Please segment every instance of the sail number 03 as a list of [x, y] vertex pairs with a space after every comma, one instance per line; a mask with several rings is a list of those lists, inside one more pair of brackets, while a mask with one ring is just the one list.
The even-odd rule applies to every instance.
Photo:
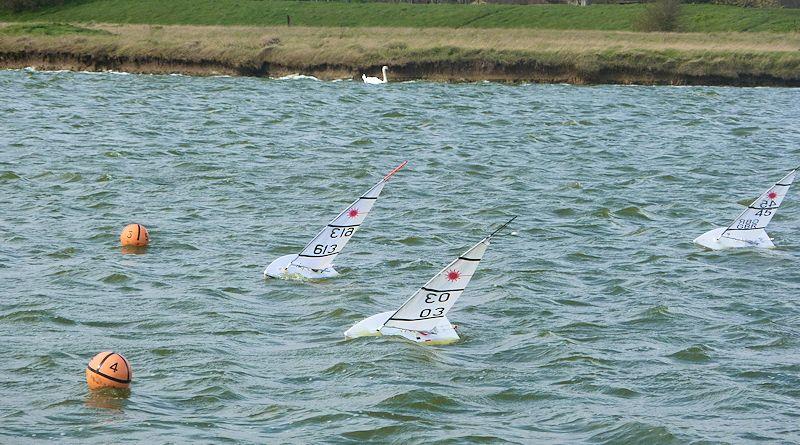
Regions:
[[[437, 303], [443, 303], [448, 301], [451, 295], [449, 292], [445, 292], [441, 293], [427, 293], [424, 302], [430, 304]], [[428, 308], [421, 310], [419, 316], [421, 318], [438, 317], [443, 315], [445, 311], [445, 307], [438, 307], [431, 309]]]

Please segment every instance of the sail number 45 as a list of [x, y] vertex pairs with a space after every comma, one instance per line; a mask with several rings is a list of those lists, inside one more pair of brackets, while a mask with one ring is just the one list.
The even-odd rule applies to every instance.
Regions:
[[769, 199], [763, 199], [759, 205], [760, 209], [754, 214], [757, 216], [768, 216], [772, 214], [772, 208], [777, 207], [777, 203], [773, 200]]

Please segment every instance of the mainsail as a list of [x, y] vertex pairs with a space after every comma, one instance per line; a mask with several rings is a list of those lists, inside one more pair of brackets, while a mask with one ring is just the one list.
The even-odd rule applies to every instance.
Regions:
[[310, 241], [291, 264], [316, 270], [321, 270], [330, 267], [335, 259], [356, 232], [367, 216], [378, 198], [386, 182], [398, 171], [406, 165], [408, 161], [404, 162], [390, 172], [337, 216]]
[[748, 242], [758, 239], [764, 233], [763, 231], [772, 219], [794, 180], [797, 169], [794, 169], [765, 192], [744, 210], [720, 236], [726, 238]]

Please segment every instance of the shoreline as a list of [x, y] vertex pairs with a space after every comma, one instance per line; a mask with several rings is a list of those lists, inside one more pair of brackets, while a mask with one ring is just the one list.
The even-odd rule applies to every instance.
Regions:
[[[512, 65], [495, 64], [484, 61], [466, 61], [443, 64], [439, 62], [418, 63], [412, 62], [405, 65], [392, 65], [390, 83], [415, 80], [455, 83], [478, 82], [563, 84], [584, 85], [662, 85], [685, 86], [785, 87], [800, 87], [800, 73], [792, 78], [778, 77], [768, 74], [757, 75], [736, 73], [732, 75], [718, 74], [690, 75], [658, 70], [646, 72], [603, 68], [595, 72], [584, 72], [569, 66], [546, 66], [535, 59]], [[289, 66], [264, 62], [260, 66], [228, 63], [216, 60], [190, 60], [100, 55], [85, 53], [0, 52], [0, 69], [17, 69], [32, 68], [42, 71], [84, 71], [99, 72], [112, 71], [136, 74], [177, 74], [193, 76], [217, 76], [221, 75], [247, 77], [277, 78], [292, 75], [312, 76], [320, 80], [336, 80], [343, 79], [360, 80], [361, 71], [380, 72], [379, 65], [365, 68], [341, 65]]]
[[[42, 70], [113, 71], [147, 74], [222, 75], [260, 77], [280, 77], [293, 74], [309, 75], [322, 80], [347, 79], [360, 80], [361, 74], [379, 75], [381, 65], [389, 65], [389, 81], [423, 80], [444, 82], [565, 83], [580, 85], [603, 84], [745, 86], [800, 87], [800, 34], [752, 34], [732, 33], [714, 34], [523, 30], [383, 29], [164, 26], [99, 24], [70, 25], [61, 35], [35, 35], [26, 28], [12, 28], [18, 24], [0, 24], [0, 69], [20, 69], [31, 67]], [[17, 33], [1, 33], [9, 28]]]

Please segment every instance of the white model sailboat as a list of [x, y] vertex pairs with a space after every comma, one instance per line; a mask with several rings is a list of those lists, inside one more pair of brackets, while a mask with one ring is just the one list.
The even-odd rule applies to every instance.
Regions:
[[794, 169], [765, 192], [742, 212], [728, 227], [722, 227], [711, 230], [696, 238], [694, 243], [713, 250], [748, 247], [770, 248], [775, 246], [765, 230], [782, 202], [795, 178], [798, 169]]
[[514, 217], [449, 264], [412, 295], [398, 310], [380, 313], [367, 318], [357, 323], [343, 334], [348, 339], [366, 336], [391, 335], [401, 336], [411, 341], [429, 344], [446, 344], [460, 340], [457, 332], [446, 316], [465, 289], [476, 270], [493, 236], [515, 219]]
[[335, 259], [356, 232], [367, 216], [375, 203], [387, 181], [396, 173], [406, 165], [408, 161], [404, 162], [390, 172], [337, 216], [311, 240], [299, 254], [289, 254], [276, 259], [264, 270], [264, 275], [276, 278], [296, 278], [319, 279], [334, 277], [339, 274], [332, 265]]

